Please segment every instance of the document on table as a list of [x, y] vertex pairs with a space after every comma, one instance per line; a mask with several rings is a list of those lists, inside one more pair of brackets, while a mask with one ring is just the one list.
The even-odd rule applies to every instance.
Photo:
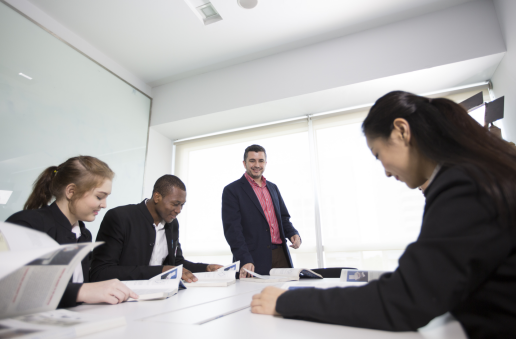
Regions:
[[102, 243], [81, 243], [60, 245], [45, 233], [9, 223], [0, 222], [0, 287], [0, 319], [25, 315], [31, 313], [51, 311], [56, 308], [63, 294], [76, 267], [81, 264], [81, 260], [90, 253], [93, 248]]
[[216, 271], [212, 272], [208, 272], [194, 273], [198, 280], [198, 281], [190, 283], [183, 283], [187, 287], [223, 287], [231, 285], [236, 282], [235, 274], [239, 271], [239, 266], [240, 262], [238, 261], [231, 264], [220, 268]]
[[351, 270], [343, 269], [341, 272], [340, 281], [349, 285], [354, 286], [364, 285], [371, 281], [379, 279], [381, 275], [386, 273], [391, 273], [387, 271], [367, 270]]
[[244, 268], [244, 270], [253, 276], [255, 278], [240, 278], [241, 281], [253, 282], [270, 283], [275, 282], [296, 281], [302, 278], [321, 279], [323, 278], [320, 274], [316, 273], [311, 270], [303, 268], [274, 268], [270, 270], [270, 275], [268, 276], [259, 274], [255, 272], [250, 271]]
[[121, 281], [134, 292], [139, 295], [139, 299], [133, 299], [131, 298], [127, 301], [137, 301], [158, 300], [165, 299], [174, 295], [178, 292], [180, 282], [182, 274], [183, 266], [180, 265], [158, 275], [148, 280]]

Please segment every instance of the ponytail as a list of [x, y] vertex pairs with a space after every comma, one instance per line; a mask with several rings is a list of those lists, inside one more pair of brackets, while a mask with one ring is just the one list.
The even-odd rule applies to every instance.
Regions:
[[74, 184], [76, 188], [75, 192], [70, 202], [72, 203], [81, 197], [87, 192], [99, 186], [106, 179], [112, 180], [115, 174], [106, 163], [94, 157], [88, 156], [77, 156], [69, 159], [58, 166], [53, 166], [49, 167], [42, 172], [34, 184], [32, 192], [24, 206], [24, 210], [31, 209], [38, 209], [48, 205], [54, 196], [57, 200], [64, 196], [65, 188], [70, 184]]
[[51, 200], [53, 195], [51, 189], [52, 180], [58, 167], [52, 166], [44, 170], [39, 176], [35, 182], [33, 186], [33, 190], [31, 194], [25, 204], [23, 210], [33, 209], [38, 209], [42, 207], [47, 206]]

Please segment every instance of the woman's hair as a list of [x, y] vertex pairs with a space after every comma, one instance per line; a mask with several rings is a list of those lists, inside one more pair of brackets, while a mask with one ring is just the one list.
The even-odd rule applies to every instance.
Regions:
[[409, 123], [411, 134], [411, 141], [421, 154], [431, 160], [444, 166], [460, 165], [477, 183], [482, 190], [495, 202], [499, 216], [506, 222], [515, 222], [516, 196], [516, 150], [503, 140], [494, 135], [475, 121], [462, 106], [444, 98], [431, 99], [400, 91], [395, 91], [387, 94], [376, 101], [362, 125], [362, 130], [367, 137], [374, 139], [379, 137], [388, 140], [394, 127], [393, 123], [396, 118], [403, 118]]
[[88, 156], [77, 156], [69, 159], [58, 166], [53, 166], [49, 167], [42, 172], [34, 183], [33, 190], [24, 206], [24, 209], [37, 209], [48, 205], [53, 196], [57, 200], [63, 197], [65, 193], [65, 188], [70, 184], [75, 184], [76, 188], [75, 192], [71, 200], [72, 204], [87, 192], [101, 185], [105, 179], [113, 179], [114, 173], [106, 163], [94, 157]]

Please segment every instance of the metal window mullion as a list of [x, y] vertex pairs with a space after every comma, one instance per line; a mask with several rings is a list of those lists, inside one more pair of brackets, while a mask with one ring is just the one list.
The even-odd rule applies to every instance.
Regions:
[[308, 116], [308, 132], [309, 140], [310, 160], [312, 180], [313, 184], [314, 200], [315, 227], [316, 235], [316, 241], [317, 263], [319, 268], [324, 268], [324, 257], [322, 237], [321, 222], [319, 198], [319, 173], [317, 163], [317, 153], [314, 130], [313, 129], [311, 116]]
[[175, 171], [176, 155], [176, 146], [174, 141], [172, 141], [172, 152], [171, 167], [170, 174], [175, 175]]

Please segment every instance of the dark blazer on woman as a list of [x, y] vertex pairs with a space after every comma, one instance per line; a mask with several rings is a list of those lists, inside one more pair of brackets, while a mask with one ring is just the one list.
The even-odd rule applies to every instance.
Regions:
[[[92, 236], [89, 230], [86, 229], [83, 222], [79, 220], [79, 226], [81, 231], [81, 235], [78, 240], [72, 230], [72, 226], [67, 218], [61, 211], [55, 202], [49, 206], [33, 210], [24, 210], [16, 213], [9, 217], [6, 221], [18, 225], [28, 227], [46, 233], [57, 242], [60, 244], [73, 244], [78, 242], [83, 243], [92, 241]], [[67, 287], [58, 307], [63, 308], [75, 306], [78, 292], [82, 285], [79, 283], [70, 283]], [[89, 282], [90, 254], [82, 260], [82, 266], [84, 282]]]
[[425, 325], [432, 319], [449, 311], [460, 322], [470, 338], [512, 338], [516, 333], [516, 238], [515, 223], [500, 222], [493, 201], [479, 189], [479, 185], [460, 166], [442, 168], [425, 192], [426, 200], [422, 227], [417, 241], [409, 245], [399, 260], [399, 267], [392, 273], [382, 275], [380, 279], [361, 287], [338, 288], [325, 290], [307, 289], [286, 292], [278, 298], [276, 311], [287, 317], [303, 318], [344, 325], [392, 331], [414, 331]]
[[[222, 198], [222, 218], [225, 237], [233, 254], [233, 261], [240, 261], [241, 266], [250, 263], [254, 263], [256, 273], [268, 275], [272, 265], [272, 257], [270, 228], [260, 203], [252, 187], [244, 175], [240, 179], [231, 183], [224, 188]], [[267, 185], [273, 203], [281, 238], [283, 242], [281, 246], [291, 267], [293, 266], [286, 240], [299, 233], [292, 225], [288, 211], [277, 186], [268, 180]]]
[[[106, 242], [94, 250], [90, 277], [92, 281], [99, 281], [116, 278], [120, 280], [145, 280], [162, 273], [163, 266], [149, 266], [150, 259], [154, 248], [156, 233], [153, 219], [144, 201], [139, 204], [117, 207], [108, 211], [101, 224], [96, 240]], [[164, 260], [163, 265], [177, 266], [182, 264], [187, 269], [193, 272], [205, 272], [208, 264], [193, 263], [184, 259], [179, 241], [179, 225], [176, 218], [172, 222], [164, 225], [169, 254]]]

